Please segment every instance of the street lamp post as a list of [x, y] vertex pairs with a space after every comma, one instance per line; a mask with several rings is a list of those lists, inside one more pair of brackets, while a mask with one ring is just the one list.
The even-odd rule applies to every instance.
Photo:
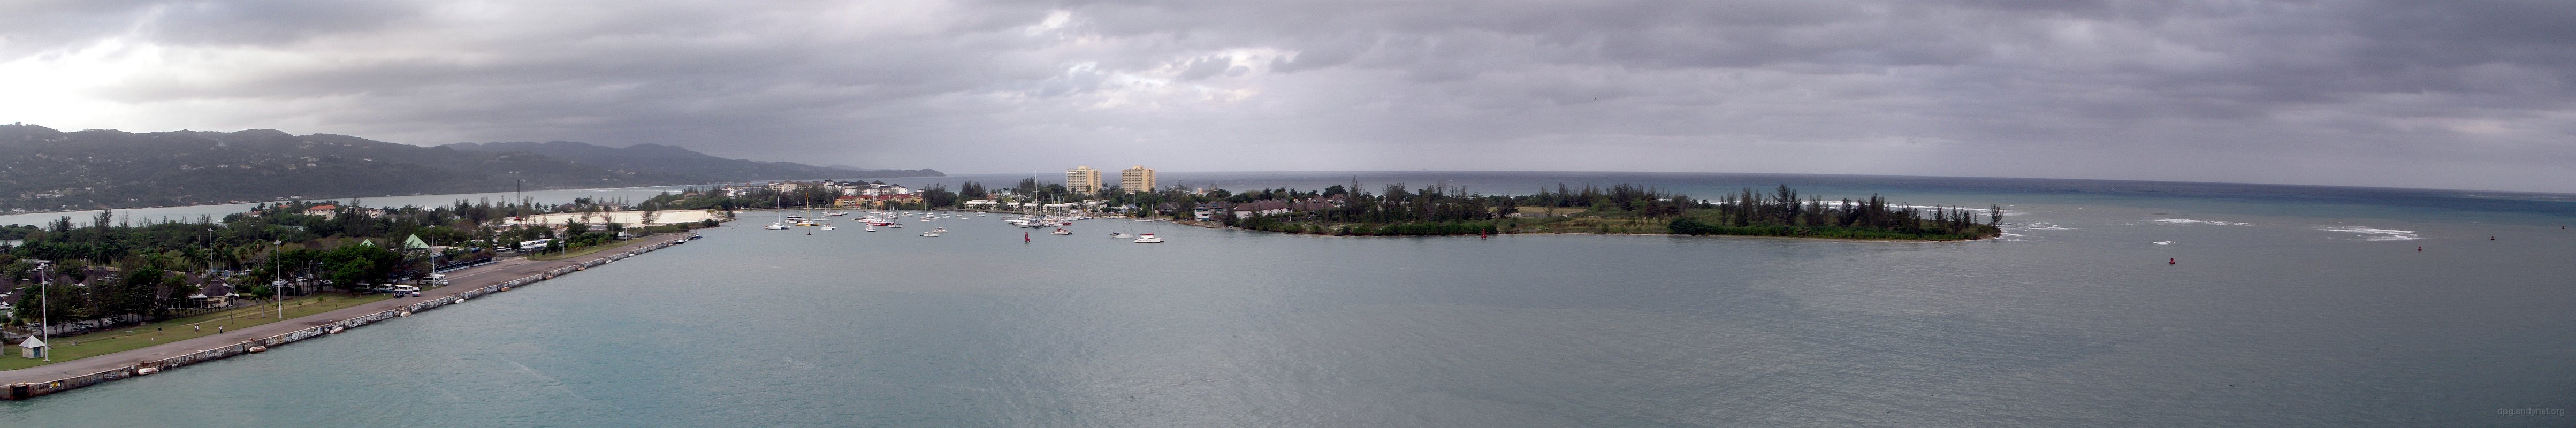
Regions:
[[282, 240], [274, 240], [272, 251], [272, 293], [273, 299], [276, 303], [277, 310], [276, 319], [282, 319], [282, 290], [280, 285], [284, 282], [282, 270], [280, 266], [279, 250], [282, 249]]
[[40, 293], [43, 297], [40, 308], [40, 321], [39, 332], [42, 340], [46, 345], [46, 349], [42, 349], [43, 361], [50, 361], [51, 349], [49, 307], [50, 309], [49, 276], [45, 271], [46, 263], [38, 263], [36, 268], [40, 283]]

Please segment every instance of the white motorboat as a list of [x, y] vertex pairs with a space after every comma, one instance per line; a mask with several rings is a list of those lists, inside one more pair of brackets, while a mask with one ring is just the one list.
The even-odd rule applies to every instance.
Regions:
[[937, 233], [924, 233], [920, 236], [927, 237], [938, 237], [941, 235]]
[[874, 232], [878, 230], [874, 225], [868, 225], [864, 230], [868, 232]]
[[1157, 237], [1154, 234], [1148, 233], [1146, 234], [1142, 234], [1140, 238], [1134, 240], [1135, 243], [1162, 243], [1165, 241], [1161, 238]]
[[1137, 236], [1132, 234], [1122, 233], [1113, 232], [1113, 238], [1137, 238]]
[[784, 230], [788, 229], [788, 226], [778, 223], [774, 223], [763, 227], [764, 229], [775, 230]]
[[837, 226], [826, 224], [817, 228], [820, 230], [838, 230]]
[[1073, 233], [1068, 230], [1059, 228], [1049, 233], [1056, 235], [1070, 235]]

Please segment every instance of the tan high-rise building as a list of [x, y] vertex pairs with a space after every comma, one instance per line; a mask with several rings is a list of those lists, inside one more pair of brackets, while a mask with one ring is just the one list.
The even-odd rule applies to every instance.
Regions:
[[1102, 171], [1084, 166], [1079, 166], [1066, 172], [1066, 188], [1073, 193], [1082, 194], [1090, 194], [1099, 191], [1102, 186]]
[[1121, 171], [1121, 187], [1126, 191], [1132, 193], [1153, 191], [1155, 184], [1155, 171], [1141, 166], [1134, 166]]

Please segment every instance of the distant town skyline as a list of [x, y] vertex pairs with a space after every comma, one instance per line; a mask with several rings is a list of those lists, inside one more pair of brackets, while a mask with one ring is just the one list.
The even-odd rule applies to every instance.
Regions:
[[1457, 170], [1735, 172], [2129, 179], [2576, 192], [2576, 28], [2576, 2], [2054, 2], [1821, 0], [1817, 1], [1407, 2], [1403, 3], [841, 2], [786, 3], [674, 2], [20, 2], [0, 8], [0, 124], [135, 131], [275, 129], [297, 134], [332, 133], [409, 144], [567, 140], [607, 145], [670, 144], [728, 158], [974, 173], [1045, 173], [1079, 165], [1149, 165], [1172, 171]]

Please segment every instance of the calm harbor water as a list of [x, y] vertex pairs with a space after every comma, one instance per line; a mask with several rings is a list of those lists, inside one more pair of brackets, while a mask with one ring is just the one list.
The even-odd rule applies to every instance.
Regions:
[[[990, 217], [919, 222], [884, 231], [764, 231], [765, 212], [695, 242], [529, 288], [256, 355], [0, 406], [11, 426], [718, 426], [2569, 426], [2569, 415], [2503, 415], [2499, 410], [2576, 408], [2576, 283], [2576, 206], [2557, 195], [2134, 182], [1666, 174], [1662, 186], [1702, 194], [1783, 181], [1829, 197], [1883, 192], [1917, 204], [2007, 205], [2007, 239], [1962, 243], [1850, 242], [1728, 237], [1560, 236], [1345, 238], [1279, 235], [1116, 220], [1081, 221], [1070, 236], [1032, 235]], [[1334, 173], [1231, 176], [1230, 188], [1331, 185]], [[1568, 178], [1554, 174], [1454, 174], [1479, 190]], [[1146, 246], [1108, 237], [1112, 231], [1157, 232], [1171, 243]], [[932, 226], [951, 229], [948, 237], [917, 237]], [[1594, 182], [1640, 181], [1637, 176], [1601, 175]]]

